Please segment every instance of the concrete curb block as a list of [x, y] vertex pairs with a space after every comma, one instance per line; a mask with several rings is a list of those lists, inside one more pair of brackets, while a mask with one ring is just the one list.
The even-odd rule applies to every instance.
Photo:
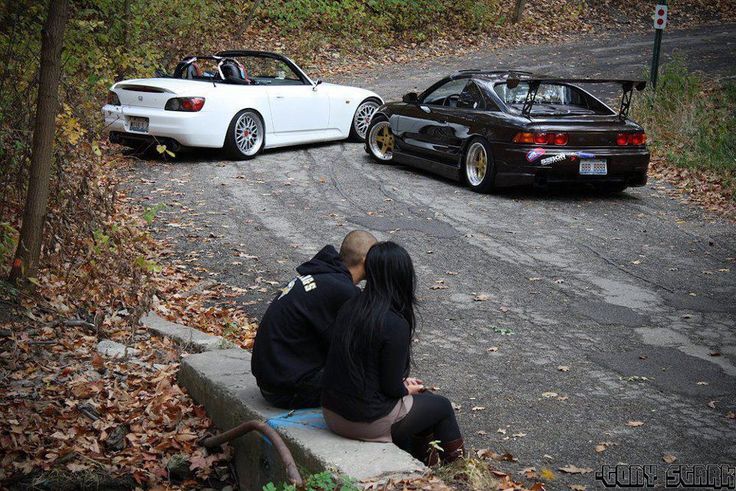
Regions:
[[[227, 430], [247, 420], [265, 420], [280, 433], [303, 473], [313, 473], [328, 470], [349, 476], [360, 481], [384, 481], [390, 478], [404, 478], [423, 474], [427, 469], [423, 464], [392, 444], [358, 442], [337, 436], [327, 429], [319, 409], [289, 412], [269, 406], [260, 394], [250, 370], [250, 353], [238, 348], [189, 355], [183, 359], [179, 375], [179, 382], [197, 402], [204, 404], [208, 415], [220, 429]], [[286, 476], [281, 463], [270, 442], [257, 434], [251, 433], [234, 441], [236, 452], [235, 462], [242, 489], [259, 489], [268, 482], [286, 482]]]
[[201, 352], [231, 348], [233, 344], [221, 337], [208, 334], [193, 328], [183, 325], [171, 322], [163, 318], [151, 311], [142, 318], [141, 322], [145, 327], [158, 335], [172, 338], [176, 343], [189, 350], [197, 352]]

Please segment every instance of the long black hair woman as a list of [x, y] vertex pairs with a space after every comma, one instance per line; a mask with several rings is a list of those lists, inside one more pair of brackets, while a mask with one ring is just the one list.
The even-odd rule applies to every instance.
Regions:
[[[392, 442], [431, 466], [440, 460], [445, 463], [453, 461], [464, 454], [463, 440], [450, 402], [444, 397], [425, 391], [420, 379], [408, 378], [410, 363], [410, 348], [416, 324], [414, 310], [416, 276], [410, 256], [404, 248], [392, 242], [380, 242], [371, 247], [365, 260], [366, 286], [363, 292], [344, 304], [338, 313], [323, 378], [322, 406], [326, 423], [332, 431], [345, 437], [365, 441]], [[440, 452], [432, 451], [431, 441], [439, 441]]]

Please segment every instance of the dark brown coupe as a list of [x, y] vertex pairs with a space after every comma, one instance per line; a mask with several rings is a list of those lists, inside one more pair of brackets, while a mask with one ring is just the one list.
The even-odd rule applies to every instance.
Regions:
[[[535, 76], [529, 72], [467, 70], [458, 72], [436, 83], [420, 94], [410, 93], [405, 95], [402, 102], [389, 103], [379, 107], [373, 115], [366, 139], [366, 151], [379, 161], [403, 163], [462, 181], [475, 191], [487, 192], [496, 187], [523, 185], [543, 185], [560, 182], [589, 183], [605, 191], [618, 192], [630, 186], [641, 186], [646, 183], [649, 158], [644, 129], [627, 118], [633, 89], [641, 90], [646, 86], [644, 81], [607, 79], [568, 79]], [[619, 111], [614, 110], [580, 86], [589, 84], [616, 84], [622, 91]]]

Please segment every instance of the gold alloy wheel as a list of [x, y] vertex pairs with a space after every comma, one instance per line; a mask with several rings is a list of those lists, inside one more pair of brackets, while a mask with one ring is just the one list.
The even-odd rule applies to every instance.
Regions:
[[474, 142], [468, 150], [466, 158], [466, 175], [469, 183], [473, 186], [479, 186], [485, 178], [488, 166], [488, 158], [486, 150], [483, 144], [479, 142]]
[[371, 128], [369, 136], [369, 146], [372, 153], [378, 159], [386, 161], [391, 160], [393, 156], [394, 142], [394, 137], [391, 131], [389, 121], [381, 121]]

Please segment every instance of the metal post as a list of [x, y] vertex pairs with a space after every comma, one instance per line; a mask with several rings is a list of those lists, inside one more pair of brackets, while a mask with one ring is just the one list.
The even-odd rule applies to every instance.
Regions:
[[[653, 52], [651, 67], [650, 72], [650, 81], [653, 89], [656, 90], [656, 86], [657, 82], [660, 54], [661, 44], [663, 33], [663, 29], [655, 29], [655, 34]], [[661, 5], [667, 5], [667, 0], [659, 0], [657, 3]]]

